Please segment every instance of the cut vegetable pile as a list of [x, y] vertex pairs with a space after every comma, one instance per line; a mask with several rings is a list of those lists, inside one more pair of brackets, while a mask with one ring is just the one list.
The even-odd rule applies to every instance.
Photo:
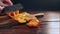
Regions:
[[[27, 26], [32, 27], [38, 27], [40, 24], [39, 20], [34, 16], [30, 16], [32, 15], [26, 12], [20, 13], [19, 14], [19, 10], [18, 10], [14, 12], [11, 12], [7, 13], [8, 16], [14, 20], [20, 23], [26, 23]], [[28, 23], [27, 24], [27, 22], [28, 22]]]

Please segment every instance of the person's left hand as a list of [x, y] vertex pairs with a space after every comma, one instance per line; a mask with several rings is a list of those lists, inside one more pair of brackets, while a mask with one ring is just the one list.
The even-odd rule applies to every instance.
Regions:
[[10, 1], [12, 0], [0, 0], [0, 6], [10, 6], [14, 4]]
[[[12, 0], [0, 0], [0, 6], [10, 6], [14, 4], [10, 1]], [[4, 10], [0, 8], [0, 11]]]

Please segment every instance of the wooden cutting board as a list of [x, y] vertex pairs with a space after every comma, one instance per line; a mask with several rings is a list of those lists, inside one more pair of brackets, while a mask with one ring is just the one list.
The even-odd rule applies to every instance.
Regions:
[[[8, 29], [9, 28], [3, 29], [4, 28], [0, 29], [0, 34], [49, 34], [47, 33], [51, 34], [48, 32], [47, 25], [48, 27], [48, 23], [52, 23], [52, 22], [41, 22], [41, 25], [37, 28], [29, 28], [25, 25], [20, 25], [14, 26]], [[47, 15], [48, 17], [50, 13], [46, 14], [44, 14], [46, 15], [43, 17], [47, 18]], [[55, 31], [52, 32], [55, 33]], [[59, 14], [60, 16], [60, 11]], [[45, 20], [44, 18], [42, 19]], [[53, 24], [54, 23], [56, 22], [53, 22]], [[48, 12], [44, 12], [46, 13]], [[57, 21], [56, 23], [58, 23]], [[1, 20], [1, 22], [2, 22], [2, 21]], [[10, 20], [10, 22], [11, 22], [11, 21]], [[54, 25], [54, 27], [55, 27], [55, 26]], [[51, 30], [50, 29], [50, 31], [51, 31]]]
[[6, 16], [0, 16], [0, 27], [3, 27], [8, 26], [9, 27], [11, 25], [17, 24], [19, 23], [15, 23], [17, 22], [13, 20]]
[[[45, 25], [42, 24], [38, 28], [30, 28], [25, 25], [21, 25], [19, 24], [17, 25], [15, 22], [15, 21], [13, 21], [12, 19], [9, 19], [9, 17], [6, 16], [2, 16], [0, 18], [1, 21], [0, 22], [3, 23], [3, 24], [0, 24], [5, 26], [1, 26], [2, 28], [0, 28], [0, 34], [2, 33], [2, 34], [45, 34], [43, 33], [44, 31], [43, 29], [46, 29], [42, 27], [45, 27]], [[13, 23], [13, 24], [11, 24], [10, 25], [8, 23]], [[16, 24], [16, 26], [15, 25], [13, 25], [14, 23]], [[8, 25], [6, 25], [7, 23]], [[45, 23], [46, 24], [46, 23]], [[4, 24], [5, 24], [5, 25]], [[41, 26], [41, 27], [40, 27]]]

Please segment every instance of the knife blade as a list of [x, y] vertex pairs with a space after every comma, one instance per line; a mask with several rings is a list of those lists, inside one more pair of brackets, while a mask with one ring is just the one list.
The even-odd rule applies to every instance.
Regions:
[[3, 9], [0, 15], [3, 15], [8, 12], [13, 12], [14, 11], [23, 9], [23, 8], [22, 4], [16, 4], [12, 6], [3, 7], [5, 6], [1, 7], [0, 5], [0, 7]]

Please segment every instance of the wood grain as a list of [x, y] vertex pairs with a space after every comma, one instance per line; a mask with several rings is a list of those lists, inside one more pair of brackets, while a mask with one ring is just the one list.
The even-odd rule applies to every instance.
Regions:
[[[38, 28], [30, 28], [26, 26], [25, 24], [21, 25], [21, 24], [15, 24], [15, 25], [13, 25], [15, 22], [11, 22], [11, 20], [10, 21], [11, 23], [13, 23], [13, 24], [10, 24], [8, 25], [9, 26], [9, 25], [13, 27], [10, 27], [8, 28], [8, 27], [5, 27], [5, 28], [0, 28], [0, 34], [48, 34], [48, 30], [49, 28], [46, 27], [50, 27], [48, 26], [48, 23], [53, 23], [53, 22], [58, 23], [59, 23], [54, 21], [53, 22], [48, 22], [48, 21], [45, 22], [45, 21], [42, 21], [41, 24]], [[45, 20], [44, 17], [47, 18], [47, 14], [45, 14], [45, 16], [44, 15], [43, 20]], [[56, 13], [56, 12], [53, 12], [54, 14], [60, 14], [60, 12], [58, 12]], [[43, 13], [48, 13], [48, 12], [43, 12]], [[52, 11], [49, 14], [51, 14]], [[48, 17], [51, 17], [48, 15]], [[41, 20], [41, 18], [38, 19]], [[5, 19], [5, 20], [8, 20], [8, 19]], [[37, 13], [37, 12], [36, 12]], [[4, 20], [4, 19], [3, 19]], [[1, 22], [2, 22], [2, 21]]]

